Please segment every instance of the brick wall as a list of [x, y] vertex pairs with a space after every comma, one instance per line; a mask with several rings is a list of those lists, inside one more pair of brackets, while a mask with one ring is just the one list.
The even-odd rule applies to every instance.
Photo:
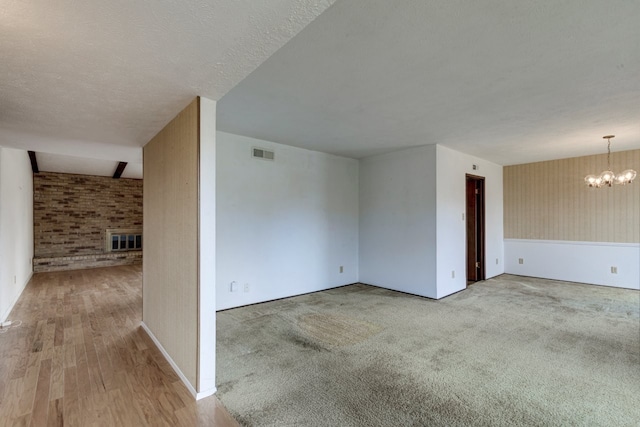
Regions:
[[108, 177], [42, 172], [34, 175], [34, 271], [56, 270], [90, 267], [100, 265], [116, 265], [139, 262], [142, 256], [119, 256], [105, 257], [105, 229], [114, 228], [142, 228], [143, 200], [142, 195], [143, 181], [132, 179], [115, 179]]

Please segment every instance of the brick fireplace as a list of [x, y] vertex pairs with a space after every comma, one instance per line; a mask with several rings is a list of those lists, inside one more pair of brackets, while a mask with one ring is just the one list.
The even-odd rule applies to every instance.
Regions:
[[46, 172], [34, 173], [34, 272], [78, 269], [96, 267], [142, 263], [142, 251], [135, 247], [131, 250], [109, 251], [107, 241], [110, 235], [108, 231], [121, 229], [135, 235], [142, 230], [142, 196], [143, 180], [117, 178]]

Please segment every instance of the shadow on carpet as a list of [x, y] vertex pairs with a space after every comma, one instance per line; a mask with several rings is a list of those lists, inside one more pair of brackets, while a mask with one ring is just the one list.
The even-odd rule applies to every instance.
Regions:
[[584, 425], [635, 426], [640, 417], [640, 344], [639, 293], [635, 291], [504, 275], [469, 287], [466, 291], [436, 301], [360, 284], [217, 313], [217, 359], [218, 397], [240, 423], [247, 426], [279, 426], [550, 425]]

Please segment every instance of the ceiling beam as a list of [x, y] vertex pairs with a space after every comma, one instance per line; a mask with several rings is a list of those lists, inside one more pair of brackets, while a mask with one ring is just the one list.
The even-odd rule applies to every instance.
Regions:
[[113, 173], [113, 177], [116, 179], [120, 178], [122, 176], [122, 172], [124, 172], [124, 168], [128, 167], [127, 166], [127, 162], [119, 162], [115, 172]]
[[33, 151], [28, 151], [28, 153], [30, 160], [33, 173], [39, 173], [39, 170], [36, 157], [36, 153]]
[[114, 179], [119, 179], [121, 176], [128, 163], [126, 162], [119, 162], [119, 163], [113, 176]]

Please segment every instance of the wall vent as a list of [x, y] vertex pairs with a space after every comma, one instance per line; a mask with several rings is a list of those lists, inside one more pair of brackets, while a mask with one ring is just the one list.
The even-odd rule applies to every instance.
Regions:
[[265, 160], [274, 160], [275, 158], [275, 153], [272, 151], [267, 150], [262, 148], [253, 147], [252, 150], [252, 157], [257, 158], [259, 158]]

